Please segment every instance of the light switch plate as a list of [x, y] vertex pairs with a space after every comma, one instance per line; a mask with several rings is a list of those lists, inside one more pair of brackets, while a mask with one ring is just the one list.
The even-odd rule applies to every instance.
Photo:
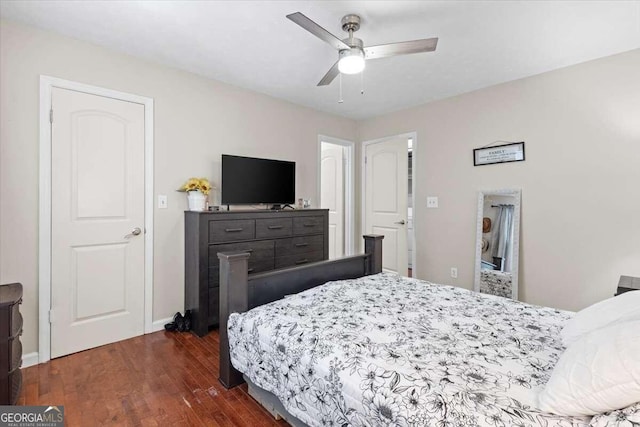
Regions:
[[436, 196], [428, 196], [427, 199], [427, 208], [438, 208], [438, 197]]
[[161, 209], [166, 209], [168, 206], [168, 202], [167, 195], [158, 195], [158, 208]]

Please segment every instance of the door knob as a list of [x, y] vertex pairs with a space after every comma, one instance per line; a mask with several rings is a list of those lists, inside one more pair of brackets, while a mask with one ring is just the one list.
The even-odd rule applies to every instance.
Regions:
[[394, 224], [405, 225], [405, 220], [401, 220], [401, 221], [394, 222]]
[[125, 238], [129, 238], [131, 236], [137, 236], [141, 234], [142, 232], [141, 228], [139, 227], [135, 227], [131, 232], [130, 234], [124, 236]]

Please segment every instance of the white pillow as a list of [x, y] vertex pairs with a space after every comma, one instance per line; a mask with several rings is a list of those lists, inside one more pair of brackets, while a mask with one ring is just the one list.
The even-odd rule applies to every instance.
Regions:
[[562, 355], [557, 363], [545, 388], [538, 396], [538, 407], [544, 411], [566, 416], [594, 415], [623, 408], [640, 401], [640, 320], [614, 325], [591, 332], [572, 344]]
[[567, 322], [561, 332], [563, 344], [567, 347], [583, 335], [590, 332], [612, 324], [628, 321], [640, 320], [640, 291], [630, 291], [618, 296], [607, 299], [592, 305], [580, 311], [571, 319]]

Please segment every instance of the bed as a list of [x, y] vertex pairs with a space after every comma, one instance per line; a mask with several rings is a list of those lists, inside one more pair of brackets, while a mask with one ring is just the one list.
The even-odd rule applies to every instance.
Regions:
[[[274, 400], [279, 412], [294, 425], [417, 426], [586, 426], [590, 418], [571, 418], [542, 413], [535, 409], [535, 396], [547, 380], [563, 349], [558, 335], [562, 324], [570, 317], [569, 313], [448, 286], [438, 285], [381, 272], [381, 240], [379, 236], [367, 236], [365, 254], [342, 261], [330, 261], [281, 272], [272, 272], [254, 279], [246, 277], [246, 254], [221, 254], [223, 324], [221, 328], [221, 382], [230, 387], [247, 379], [252, 389], [258, 389], [260, 400]], [[291, 283], [304, 282], [302, 292], [292, 292]]]

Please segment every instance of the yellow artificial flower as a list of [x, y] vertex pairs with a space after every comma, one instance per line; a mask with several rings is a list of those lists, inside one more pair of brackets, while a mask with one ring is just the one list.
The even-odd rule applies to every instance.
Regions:
[[184, 192], [195, 191], [200, 191], [207, 196], [214, 187], [209, 183], [208, 178], [197, 178], [193, 177], [188, 179], [186, 183], [181, 186], [178, 191]]
[[200, 191], [201, 191], [206, 195], [208, 195], [212, 187], [208, 180], [205, 178], [201, 178], [199, 181], [199, 185]]

